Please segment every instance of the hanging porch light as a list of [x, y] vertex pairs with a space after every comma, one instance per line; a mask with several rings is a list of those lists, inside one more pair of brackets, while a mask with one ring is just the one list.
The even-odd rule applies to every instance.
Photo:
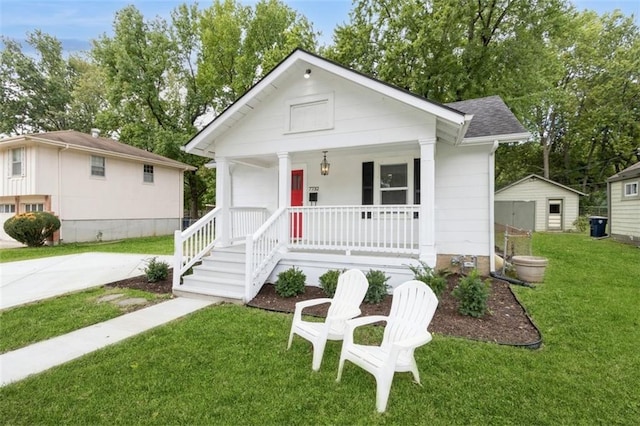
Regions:
[[320, 165], [320, 169], [322, 177], [323, 176], [325, 176], [329, 174], [330, 167], [330, 163], [327, 162], [326, 155], [327, 151], [323, 151], [324, 156], [322, 161]]

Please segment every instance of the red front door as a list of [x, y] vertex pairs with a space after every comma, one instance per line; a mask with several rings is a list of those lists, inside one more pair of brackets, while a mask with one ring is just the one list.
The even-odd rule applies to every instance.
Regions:
[[[303, 179], [303, 170], [292, 170], [291, 179], [291, 206], [296, 207], [303, 206], [303, 196], [304, 192]], [[302, 238], [302, 213], [297, 212], [292, 215], [291, 227], [292, 233], [292, 238]]]

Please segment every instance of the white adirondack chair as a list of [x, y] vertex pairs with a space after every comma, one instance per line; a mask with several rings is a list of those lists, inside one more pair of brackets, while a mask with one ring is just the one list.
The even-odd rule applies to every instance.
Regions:
[[[393, 293], [392, 305], [389, 316], [368, 316], [347, 321], [344, 340], [340, 357], [337, 381], [340, 381], [345, 360], [350, 361], [366, 370], [375, 377], [377, 386], [376, 395], [376, 406], [378, 412], [385, 412], [393, 377], [395, 372], [411, 372], [416, 382], [420, 383], [419, 374], [414, 356], [414, 349], [431, 341], [432, 337], [427, 328], [434, 315], [439, 301], [429, 286], [420, 281], [413, 280], [404, 283], [396, 288]], [[382, 342], [380, 346], [370, 346], [355, 344], [353, 337], [354, 329], [360, 326], [373, 323], [385, 320], [386, 323]]]
[[[368, 288], [368, 282], [366, 277], [360, 270], [352, 269], [341, 274], [338, 280], [336, 291], [333, 298], [320, 298], [296, 303], [287, 349], [291, 347], [294, 334], [296, 334], [312, 343], [313, 347], [313, 353], [312, 370], [318, 371], [321, 364], [324, 350], [327, 340], [342, 340], [344, 335], [345, 321], [361, 314], [360, 307]], [[304, 308], [325, 303], [330, 303], [325, 322], [311, 322], [302, 320], [302, 312]]]

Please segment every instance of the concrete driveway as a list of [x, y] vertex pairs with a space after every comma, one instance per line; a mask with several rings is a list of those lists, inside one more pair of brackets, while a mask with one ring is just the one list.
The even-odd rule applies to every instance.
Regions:
[[[143, 274], [147, 260], [155, 256], [146, 254], [93, 253], [86, 253], [4, 263], [0, 263], [0, 310], [15, 306], [61, 295], [66, 293], [99, 286], [115, 281]], [[173, 256], [157, 256], [159, 261], [164, 261], [172, 265]]]

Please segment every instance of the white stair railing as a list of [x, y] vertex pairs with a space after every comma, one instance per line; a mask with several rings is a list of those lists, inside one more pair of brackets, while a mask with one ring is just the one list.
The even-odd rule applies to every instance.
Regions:
[[174, 234], [174, 256], [173, 279], [173, 287], [179, 286], [181, 276], [213, 248], [216, 242], [216, 219], [221, 215], [221, 208], [215, 208], [197, 221], [187, 229], [183, 231], [176, 230]]
[[246, 240], [245, 302], [249, 301], [257, 295], [265, 280], [281, 258], [279, 254], [282, 248], [286, 247], [288, 239], [288, 216], [286, 208], [280, 208], [252, 235], [247, 235]]

